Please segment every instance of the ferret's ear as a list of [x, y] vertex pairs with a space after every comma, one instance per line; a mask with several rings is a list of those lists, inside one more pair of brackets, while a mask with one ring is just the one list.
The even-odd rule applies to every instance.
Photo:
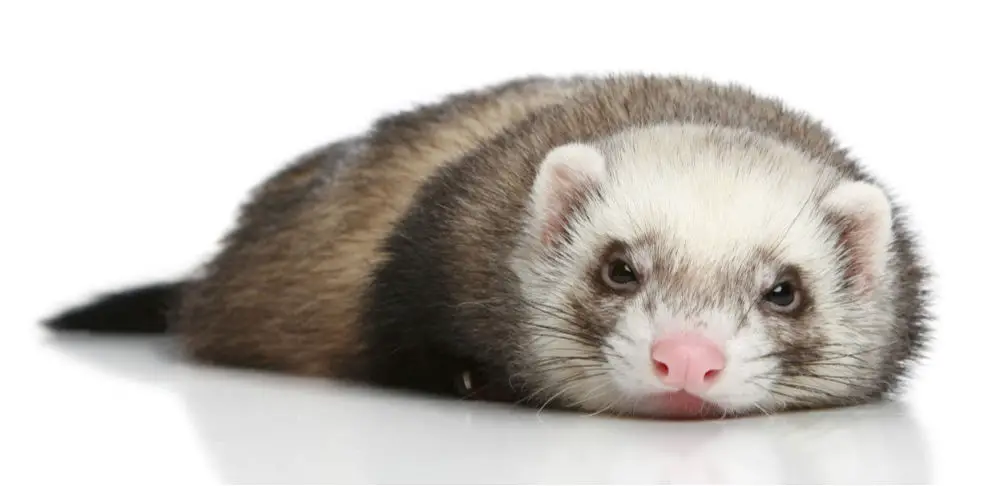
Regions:
[[542, 244], [547, 246], [551, 245], [563, 235], [571, 216], [587, 198], [588, 194], [607, 178], [607, 170], [605, 158], [595, 147], [577, 143], [571, 143], [554, 148], [546, 156], [539, 168], [533, 185], [531, 205], [534, 232]]
[[835, 188], [823, 199], [822, 206], [837, 226], [839, 233], [839, 243], [847, 260], [846, 275], [851, 286], [863, 293], [870, 291], [886, 269], [892, 237], [892, 208], [886, 193], [877, 186], [862, 182], [846, 182]]

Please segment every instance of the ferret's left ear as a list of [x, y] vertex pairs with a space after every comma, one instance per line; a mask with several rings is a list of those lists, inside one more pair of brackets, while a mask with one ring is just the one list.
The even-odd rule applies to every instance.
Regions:
[[840, 244], [847, 259], [847, 277], [853, 287], [862, 292], [869, 292], [886, 269], [892, 237], [892, 208], [888, 197], [880, 187], [864, 182], [846, 182], [835, 188], [824, 198], [821, 204], [835, 222], [839, 230]]
[[595, 148], [585, 144], [571, 143], [554, 148], [546, 156], [539, 168], [533, 185], [531, 207], [533, 223], [533, 230], [543, 245], [550, 246], [563, 236], [572, 215], [586, 200], [588, 194], [607, 178], [606, 162], [604, 156]]

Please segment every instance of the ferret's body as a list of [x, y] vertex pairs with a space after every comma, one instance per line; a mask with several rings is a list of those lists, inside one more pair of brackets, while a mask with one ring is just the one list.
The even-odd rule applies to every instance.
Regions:
[[[368, 134], [335, 144], [301, 160], [265, 183], [244, 211], [243, 221], [229, 238], [225, 251], [208, 266], [206, 277], [188, 286], [175, 325], [194, 356], [219, 363], [259, 366], [309, 375], [384, 379], [439, 389], [452, 389], [455, 370], [442, 371], [460, 358], [423, 347], [434, 326], [445, 325], [416, 319], [390, 325], [387, 316], [376, 316], [372, 306], [396, 308], [401, 304], [374, 303], [378, 270], [391, 263], [391, 251], [386, 245], [400, 230], [419, 193], [432, 187], [430, 181], [444, 165], [459, 160], [477, 146], [546, 105], [565, 99], [575, 89], [566, 83], [530, 79], [459, 97], [379, 121]], [[448, 300], [447, 291], [437, 279], [396, 276], [403, 293], [413, 296], [432, 285], [436, 294], [409, 301], [401, 313], [415, 318]], [[400, 358], [382, 366], [377, 358], [406, 355], [411, 348], [430, 356], [410, 363]], [[382, 339], [372, 332], [387, 324], [398, 329]], [[399, 339], [399, 343], [375, 342]], [[431, 233], [417, 238], [436, 238]]]
[[[685, 350], [663, 354], [660, 335], [700, 333], [725, 355], [697, 380], [711, 376], [720, 392], [698, 389], [699, 403], [713, 403], [725, 412], [835, 405], [872, 400], [893, 389], [924, 341], [924, 271], [898, 209], [817, 122], [741, 88], [681, 78], [619, 77], [518, 80], [382, 119], [368, 133], [337, 142], [300, 159], [258, 187], [220, 253], [189, 281], [151, 291], [144, 299], [167, 299], [170, 326], [191, 356], [204, 362], [350, 380], [463, 396], [648, 415], [684, 415], [657, 405], [658, 396], [696, 388], [668, 376], [667, 365], [693, 368], [709, 362]], [[789, 273], [805, 288], [796, 312], [754, 307], [755, 284]], [[95, 328], [108, 314], [98, 305], [51, 321], [58, 328]], [[613, 252], [613, 270], [593, 279], [589, 269]]]

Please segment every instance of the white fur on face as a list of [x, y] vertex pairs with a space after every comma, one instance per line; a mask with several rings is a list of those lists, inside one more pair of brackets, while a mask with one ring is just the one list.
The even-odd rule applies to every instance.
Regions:
[[[885, 344], [889, 322], [878, 308], [878, 285], [863, 294], [845, 292], [839, 268], [838, 235], [823, 218], [830, 213], [862, 221], [859, 248], [876, 278], [884, 264], [890, 239], [888, 204], [877, 188], [859, 183], [841, 185], [841, 175], [800, 152], [772, 140], [735, 130], [691, 125], [664, 125], [624, 132], [594, 145], [606, 158], [607, 176], [600, 181], [601, 198], [592, 200], [569, 220], [570, 244], [552, 249], [529, 236], [513, 264], [527, 298], [549, 309], [567, 309], [574, 299], [587, 299], [597, 259], [609, 242], [655, 241], [655, 245], [637, 245], [630, 257], [640, 274], [659, 260], [687, 268], [684, 281], [651, 279], [626, 306], [596, 347], [552, 332], [536, 336], [529, 352], [539, 363], [541, 395], [587, 410], [656, 415], [658, 410], [645, 400], [649, 395], [671, 391], [654, 376], [649, 349], [658, 335], [690, 326], [722, 345], [728, 364], [704, 398], [732, 412], [781, 409], [787, 402], [848, 395], [853, 387], [875, 379], [859, 370], [875, 367], [876, 355], [864, 351]], [[803, 280], [814, 304], [809, 330], [830, 344], [809, 374], [827, 376], [861, 375], [852, 383], [837, 379], [782, 375], [779, 357], [773, 355], [788, 346], [779, 340], [794, 333], [788, 321], [761, 313], [754, 303], [761, 291], [772, 285], [781, 265], [794, 265], [804, 271]], [[540, 312], [535, 318], [544, 325], [574, 333], [573, 322]], [[595, 154], [575, 148], [579, 157]], [[732, 281], [734, 275], [744, 275], [747, 281]], [[642, 303], [653, 298], [652, 309]], [[580, 162], [583, 169], [596, 165]], [[772, 259], [760, 258], [764, 250]]]

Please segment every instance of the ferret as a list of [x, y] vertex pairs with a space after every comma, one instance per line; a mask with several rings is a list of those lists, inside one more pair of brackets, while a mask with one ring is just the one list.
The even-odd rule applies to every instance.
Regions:
[[616, 74], [611, 76], [527, 77], [461, 93], [378, 119], [367, 132], [347, 137], [298, 158], [255, 188], [215, 256], [182, 281], [153, 283], [107, 293], [45, 321], [49, 328], [64, 331], [172, 333], [191, 362], [325, 378], [413, 392], [581, 412], [655, 418], [716, 418], [860, 404], [891, 397], [922, 357], [929, 336], [929, 271], [901, 206], [816, 120], [746, 87], [681, 76]]

